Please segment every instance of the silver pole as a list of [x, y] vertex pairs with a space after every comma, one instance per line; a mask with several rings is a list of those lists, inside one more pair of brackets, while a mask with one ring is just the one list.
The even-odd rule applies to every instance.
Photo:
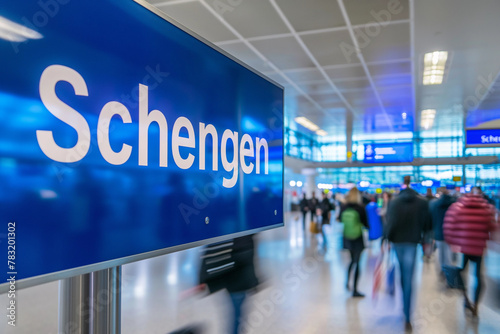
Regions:
[[92, 318], [92, 334], [99, 334], [104, 333], [109, 334], [119, 334], [121, 331], [120, 321], [121, 321], [120, 311], [121, 307], [121, 267], [113, 267], [113, 268], [97, 271], [92, 273], [92, 302], [93, 307]]
[[59, 286], [59, 329], [58, 333], [65, 334], [78, 334], [89, 333], [90, 325], [90, 317], [91, 313], [90, 308], [90, 274], [87, 274], [61, 280]]

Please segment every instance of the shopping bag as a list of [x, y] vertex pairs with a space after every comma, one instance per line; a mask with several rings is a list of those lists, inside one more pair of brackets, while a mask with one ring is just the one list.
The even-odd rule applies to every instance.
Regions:
[[310, 231], [312, 234], [316, 234], [321, 233], [321, 228], [320, 224], [313, 221], [311, 221], [310, 224]]
[[395, 292], [395, 267], [396, 269], [394, 252], [391, 250], [389, 250], [390, 254], [389, 255], [389, 263], [387, 267], [387, 274], [386, 291], [390, 296], [394, 296]]
[[443, 268], [442, 268], [446, 278], [447, 284], [450, 289], [455, 289], [464, 290], [465, 288], [464, 282], [462, 277], [461, 275], [461, 271], [462, 269], [458, 267], [447, 266], [443, 266]]
[[373, 290], [373, 297], [376, 298], [382, 293], [387, 295], [394, 296], [395, 290], [395, 258], [393, 250], [391, 249], [389, 245], [386, 244], [382, 246], [381, 253], [377, 262], [374, 273]]

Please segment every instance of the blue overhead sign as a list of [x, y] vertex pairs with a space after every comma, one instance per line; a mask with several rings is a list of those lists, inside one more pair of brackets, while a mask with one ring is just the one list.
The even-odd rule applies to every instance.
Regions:
[[485, 147], [500, 146], [500, 129], [466, 129], [466, 145], [468, 146], [481, 147]]
[[[10, 236], [15, 235], [15, 260], [16, 280], [28, 279], [35, 284], [162, 254], [219, 238], [251, 233], [283, 224], [283, 88], [207, 43], [194, 37], [147, 4], [120, 0], [52, 1], [49, 6], [42, 1], [6, 1], [0, 9], [0, 223], [0, 243], [6, 251]], [[12, 223], [14, 232], [8, 236], [7, 222]], [[1, 281], [5, 283], [8, 270], [3, 268]]]
[[368, 144], [364, 145], [364, 163], [388, 163], [409, 162], [413, 161], [413, 143], [394, 143], [392, 144]]

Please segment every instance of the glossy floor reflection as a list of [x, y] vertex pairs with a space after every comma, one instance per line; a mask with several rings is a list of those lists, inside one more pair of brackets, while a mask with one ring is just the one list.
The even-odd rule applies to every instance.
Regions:
[[[345, 287], [346, 268], [348, 263], [348, 254], [341, 250], [341, 225], [335, 224], [329, 227], [329, 248], [323, 252], [322, 237], [303, 233], [301, 218], [295, 214], [288, 214], [286, 228], [263, 232], [257, 238], [258, 249], [257, 266], [263, 283], [261, 289], [247, 300], [245, 307], [248, 315], [244, 324], [245, 333], [271, 334], [292, 333], [304, 334], [343, 333], [405, 333], [399, 289], [395, 298], [387, 297], [374, 300], [371, 295], [373, 272], [378, 253], [378, 246], [374, 245], [363, 252], [359, 290], [366, 294], [365, 299], [353, 299]], [[185, 292], [197, 284], [200, 248], [197, 248], [123, 266], [122, 299], [122, 334], [165, 334], [189, 324], [196, 323], [202, 325], [206, 334], [225, 334], [232, 316], [227, 297], [222, 291], [213, 295], [185, 297]], [[500, 313], [498, 295], [493, 282], [499, 282], [499, 253], [490, 252], [485, 260], [486, 291], [479, 312], [479, 320], [474, 320], [465, 314], [462, 299], [457, 293], [445, 290], [437, 281], [435, 262], [425, 263], [419, 258], [416, 274], [417, 295], [413, 319], [414, 333], [438, 334], [467, 333], [491, 334], [500, 332]], [[3, 321], [0, 325], [0, 333], [32, 333], [63, 334], [57, 330], [57, 300], [58, 282], [18, 291], [18, 321], [15, 330]], [[6, 305], [6, 295], [0, 295], [0, 304]]]

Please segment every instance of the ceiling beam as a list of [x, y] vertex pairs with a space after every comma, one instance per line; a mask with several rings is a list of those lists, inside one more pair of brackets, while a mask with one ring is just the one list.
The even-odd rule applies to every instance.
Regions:
[[[476, 165], [499, 164], [499, 156], [466, 156], [468, 157], [446, 158], [416, 158], [410, 163], [407, 162], [403, 163], [383, 163], [369, 164], [361, 162], [356, 162], [348, 163], [344, 161], [338, 162], [315, 162], [307, 161], [307, 163], [301, 164], [303, 168], [343, 168], [358, 167], [363, 168], [389, 166], [412, 166], [417, 167], [429, 165]], [[302, 159], [293, 158], [297, 161]], [[287, 159], [291, 162], [295, 160]]]

